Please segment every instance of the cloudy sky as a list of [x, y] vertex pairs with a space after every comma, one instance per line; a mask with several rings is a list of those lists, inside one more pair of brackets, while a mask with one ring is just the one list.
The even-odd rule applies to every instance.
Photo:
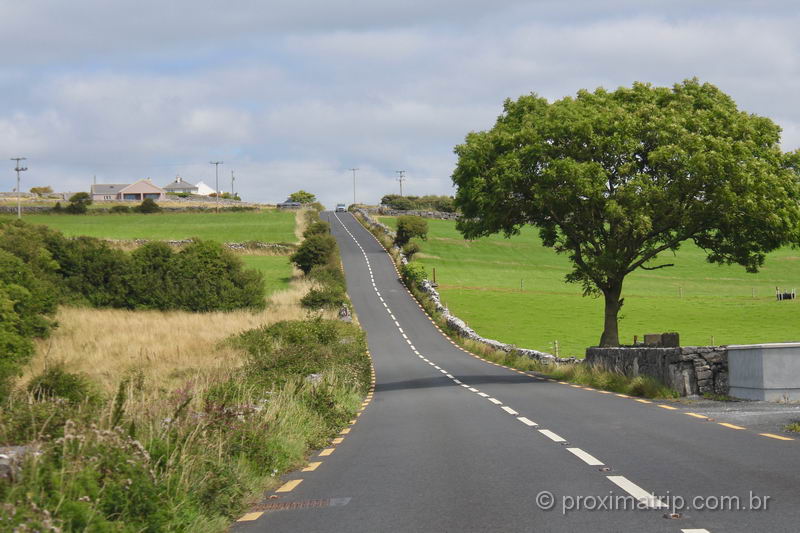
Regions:
[[[614, 87], [642, 80], [665, 86], [695, 75], [732, 95], [743, 110], [771, 117], [784, 128], [783, 145], [787, 150], [800, 148], [800, 13], [795, 2], [683, 1], [388, 0], [192, 1], [25, 0], [0, 2], [0, 157], [28, 157], [24, 188], [48, 184], [60, 191], [86, 190], [95, 175], [98, 183], [127, 183], [146, 176], [163, 186], [179, 174], [189, 181], [214, 182], [212, 160], [221, 160], [220, 187], [229, 191], [231, 170], [237, 174], [236, 188], [247, 200], [276, 202], [300, 187], [315, 192], [326, 205], [352, 201], [352, 175], [347, 169], [358, 166], [358, 201], [373, 202], [398, 188], [395, 170], [406, 170], [406, 194], [452, 194], [453, 147], [471, 130], [491, 128], [505, 98], [535, 92], [554, 100], [583, 88]], [[0, 191], [14, 188], [13, 162], [8, 161], [6, 171], [0, 170]]]

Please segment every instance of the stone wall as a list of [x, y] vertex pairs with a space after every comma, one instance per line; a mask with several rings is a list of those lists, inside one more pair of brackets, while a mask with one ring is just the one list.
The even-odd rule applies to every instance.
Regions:
[[[531, 349], [521, 348], [492, 339], [484, 338], [478, 334], [461, 319], [451, 313], [447, 307], [442, 304], [440, 295], [430, 280], [423, 280], [419, 288], [433, 304], [436, 310], [441, 316], [449, 327], [456, 331], [459, 336], [478, 342], [496, 350], [507, 352], [515, 351], [521, 355], [544, 362], [563, 363], [573, 363], [579, 361], [575, 358], [566, 358], [558, 357], [552, 354]], [[393, 239], [395, 234], [389, 227], [377, 221], [370, 216], [370, 212], [365, 209], [359, 208], [354, 211], [361, 216], [361, 221], [369, 228], [382, 232]], [[398, 255], [402, 264], [409, 262], [398, 247], [393, 247], [392, 251]]]
[[662, 347], [632, 346], [610, 348], [592, 347], [587, 349], [585, 361], [589, 364], [598, 365], [613, 371], [633, 377], [643, 375], [658, 379], [684, 396], [696, 395], [708, 393], [727, 395], [729, 390], [728, 379], [728, 352], [726, 347]]
[[457, 213], [453, 213], [437, 211], [409, 210], [397, 210], [379, 206], [375, 207], [367, 207], [359, 208], [359, 210], [364, 211], [370, 214], [374, 214], [384, 216], [400, 216], [404, 215], [419, 216], [424, 218], [428, 218], [446, 220], [457, 220], [461, 216]]

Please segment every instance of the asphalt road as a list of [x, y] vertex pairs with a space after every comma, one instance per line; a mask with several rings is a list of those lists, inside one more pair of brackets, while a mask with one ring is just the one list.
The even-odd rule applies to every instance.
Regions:
[[[800, 440], [784, 441], [735, 425], [723, 425], [676, 404], [645, 401], [554, 382], [485, 362], [459, 349], [438, 330], [404, 288], [387, 253], [349, 213], [326, 213], [341, 249], [350, 296], [367, 335], [376, 373], [375, 395], [341, 442], [310, 458], [311, 469], [286, 475], [285, 492], [275, 493], [233, 528], [238, 532], [433, 532], [460, 531], [723, 532], [800, 531]], [[681, 518], [665, 518], [675, 504]]]

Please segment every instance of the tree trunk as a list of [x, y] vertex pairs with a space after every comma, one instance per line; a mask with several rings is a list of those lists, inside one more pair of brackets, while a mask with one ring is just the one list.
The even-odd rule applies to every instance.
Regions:
[[623, 284], [619, 283], [603, 290], [605, 302], [604, 329], [600, 341], [600, 347], [612, 347], [619, 346], [618, 319], [618, 314], [624, 302], [620, 297]]

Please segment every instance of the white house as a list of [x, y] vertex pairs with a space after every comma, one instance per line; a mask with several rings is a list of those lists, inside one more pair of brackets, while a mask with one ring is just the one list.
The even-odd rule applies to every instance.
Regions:
[[203, 196], [208, 196], [215, 193], [214, 189], [206, 184], [202, 180], [196, 185], [197, 191], [194, 193]]

